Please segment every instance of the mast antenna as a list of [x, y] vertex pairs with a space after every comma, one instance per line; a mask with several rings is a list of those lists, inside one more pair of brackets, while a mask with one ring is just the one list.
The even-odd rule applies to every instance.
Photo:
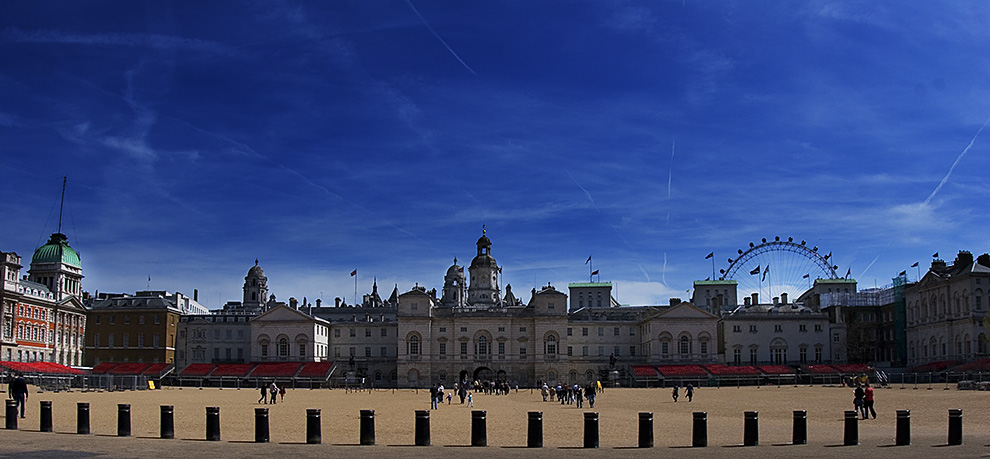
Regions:
[[63, 176], [63, 184], [61, 194], [60, 209], [58, 227], [57, 233], [61, 233], [62, 218], [63, 214], [64, 202], [64, 195], [66, 186], [67, 176]]

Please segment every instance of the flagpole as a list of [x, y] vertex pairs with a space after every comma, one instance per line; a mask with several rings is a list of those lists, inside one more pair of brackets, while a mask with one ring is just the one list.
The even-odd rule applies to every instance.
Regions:
[[712, 259], [712, 280], [715, 280], [715, 261], [714, 252], [712, 252], [713, 256], [711, 257]]
[[358, 274], [356, 273], [354, 277], [355, 279], [354, 293], [353, 300], [353, 305], [356, 306], [357, 306], [356, 299], [357, 288], [358, 280]]

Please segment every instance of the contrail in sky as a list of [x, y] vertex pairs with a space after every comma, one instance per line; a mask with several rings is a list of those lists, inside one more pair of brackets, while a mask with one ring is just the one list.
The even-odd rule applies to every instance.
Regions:
[[664, 259], [662, 271], [662, 282], [665, 286], [667, 285], [665, 277], [666, 268], [667, 264], [667, 255], [665, 251], [664, 254]]
[[970, 149], [974, 144], [975, 141], [982, 131], [990, 122], [990, 118], [988, 118], [971, 140], [967, 146], [958, 156], [947, 173], [933, 191], [922, 204], [928, 205], [947, 181], [953, 171], [962, 158]]
[[672, 172], [673, 162], [675, 151], [675, 139], [672, 139], [671, 157], [668, 178], [668, 200], [671, 196]]
[[456, 53], [439, 35], [430, 25], [414, 6], [410, 0], [406, 0], [406, 2], [427, 28], [459, 62], [469, 71], [477, 77], [477, 73], [463, 60]]
[[647, 282], [651, 282], [650, 278], [647, 272], [642, 266], [641, 264], [639, 265], [638, 265], [641, 271], [644, 275], [647, 281]]
[[565, 173], [569, 176], [576, 186], [584, 192], [596, 211], [601, 212], [589, 191], [582, 186], [578, 182], [573, 176], [567, 168], [564, 168]]
[[874, 259], [864, 270], [859, 277], [862, 278], [866, 273], [879, 258], [879, 254], [878, 256], [874, 258]]

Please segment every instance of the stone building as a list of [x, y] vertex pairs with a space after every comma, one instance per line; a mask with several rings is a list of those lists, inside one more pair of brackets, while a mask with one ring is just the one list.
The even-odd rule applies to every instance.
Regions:
[[905, 293], [907, 308], [907, 333], [908, 364], [913, 365], [936, 361], [964, 360], [988, 357], [987, 341], [988, 335], [986, 320], [988, 309], [987, 293], [990, 288], [990, 254], [982, 254], [975, 260], [970, 252], [960, 251], [951, 265], [940, 259], [933, 260], [929, 271], [916, 283], [907, 287]]
[[21, 275], [21, 258], [14, 252], [0, 252], [0, 275], [3, 279], [3, 287], [0, 291], [0, 319], [3, 329], [0, 338], [0, 358], [10, 361], [47, 361], [67, 365], [83, 365], [83, 343], [86, 330], [86, 309], [83, 304], [83, 296], [81, 284], [83, 274], [79, 255], [67, 242], [66, 236], [60, 233], [53, 233], [47, 242], [34, 252], [27, 277]]
[[723, 315], [719, 326], [725, 360], [728, 364], [748, 364], [800, 365], [832, 362], [828, 315], [815, 308], [808, 307], [799, 303], [789, 303], [786, 292], [774, 299], [773, 303], [761, 304], [757, 292], [744, 299], [744, 304]]
[[207, 313], [207, 309], [195, 300], [178, 292], [172, 293], [164, 291], [139, 291], [134, 294], [100, 294], [91, 305], [87, 321], [86, 364], [91, 367], [102, 362], [126, 362], [175, 363], [179, 318], [184, 315]]

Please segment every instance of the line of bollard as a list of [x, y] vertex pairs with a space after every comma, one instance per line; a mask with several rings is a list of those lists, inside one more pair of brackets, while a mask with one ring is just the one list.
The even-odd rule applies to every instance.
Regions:
[[584, 412], [584, 448], [599, 448], [599, 412]]
[[165, 439], [170, 439], [174, 438], [174, 408], [170, 405], [160, 405], [160, 438]]
[[53, 401], [40, 401], [40, 432], [53, 432], [52, 402]]
[[5, 429], [10, 430], [18, 430], [18, 414], [17, 407], [18, 409], [17, 401], [12, 399], [6, 399], [5, 420]]
[[804, 410], [793, 410], [793, 422], [792, 445], [803, 445], [807, 444], [807, 412]]
[[693, 424], [692, 447], [707, 447], [708, 443], [707, 432], [707, 412], [693, 412]]
[[896, 410], [896, 429], [895, 446], [906, 446], [911, 444], [910, 410]]
[[90, 406], [88, 402], [77, 402], [77, 434], [90, 434]]
[[963, 409], [949, 409], [948, 438], [948, 445], [962, 445], [962, 421]]
[[307, 409], [307, 429], [306, 444], [322, 444], [321, 421], [321, 409]]
[[131, 435], [131, 427], [130, 404], [118, 404], [117, 436], [122, 437], [127, 437]]
[[843, 446], [853, 446], [859, 444], [858, 431], [858, 412], [854, 410], [852, 411], [844, 411], [844, 439]]
[[758, 446], [759, 440], [758, 413], [757, 411], [746, 411], [744, 414], [744, 446]]
[[653, 418], [653, 412], [639, 412], [639, 425], [638, 448], [652, 448], [654, 445]]
[[360, 410], [360, 445], [375, 445], [376, 441], [375, 434], [375, 410]]
[[221, 437], [220, 428], [220, 407], [206, 407], [206, 441], [220, 441]]
[[269, 428], [269, 412], [268, 408], [255, 408], [255, 443], [267, 443], [270, 441]]
[[530, 411], [528, 414], [528, 428], [527, 447], [532, 448], [543, 448], [543, 412], [539, 411]]
[[472, 414], [471, 441], [471, 446], [476, 447], [483, 447], [487, 446], [487, 432], [486, 411], [482, 410], [474, 410]]
[[431, 446], [430, 420], [430, 410], [415, 410], [415, 446]]

